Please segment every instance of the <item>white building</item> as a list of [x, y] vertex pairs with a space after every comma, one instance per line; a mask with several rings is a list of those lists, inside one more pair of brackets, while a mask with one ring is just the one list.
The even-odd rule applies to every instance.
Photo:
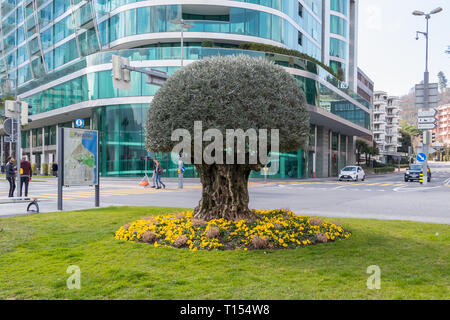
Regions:
[[374, 139], [380, 152], [379, 160], [384, 163], [387, 162], [389, 156], [398, 156], [398, 148], [402, 145], [398, 142], [401, 136], [399, 132], [400, 128], [399, 122], [400, 114], [399, 100], [398, 97], [388, 96], [387, 92], [379, 91], [375, 91], [374, 96], [373, 119], [373, 129]]

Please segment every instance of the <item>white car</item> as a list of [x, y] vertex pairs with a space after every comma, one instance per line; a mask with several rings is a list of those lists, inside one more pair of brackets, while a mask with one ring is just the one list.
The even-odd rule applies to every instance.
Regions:
[[339, 181], [346, 180], [351, 180], [356, 181], [360, 180], [364, 181], [365, 179], [365, 173], [363, 169], [359, 166], [347, 166], [343, 168], [339, 174]]

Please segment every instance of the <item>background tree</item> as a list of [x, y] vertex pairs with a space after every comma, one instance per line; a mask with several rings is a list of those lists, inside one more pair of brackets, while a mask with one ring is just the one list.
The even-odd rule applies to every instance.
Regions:
[[373, 143], [371, 147], [369, 147], [367, 151], [368, 158], [368, 160], [366, 155], [366, 165], [369, 167], [372, 159], [371, 158], [375, 156], [379, 155], [379, 150], [377, 146], [375, 141], [373, 141]]
[[[308, 139], [310, 124], [304, 93], [295, 79], [281, 67], [263, 59], [257, 59], [242, 55], [237, 57], [230, 56], [208, 58], [194, 62], [174, 73], [158, 91], [152, 101], [148, 115], [146, 129], [146, 146], [148, 150], [159, 152], [171, 152], [179, 142], [170, 140], [173, 129], [187, 129], [193, 138], [194, 121], [202, 121], [203, 131], [212, 128], [220, 130], [225, 138], [227, 129], [241, 129], [245, 131], [249, 129], [279, 129], [279, 143], [280, 151], [293, 151], [303, 147]], [[202, 186], [202, 197], [194, 212], [195, 217], [208, 220], [216, 218], [237, 219], [251, 218], [252, 214], [248, 207], [248, 178], [252, 170], [260, 170], [264, 164], [255, 164], [194, 164], [198, 170]], [[193, 164], [194, 141], [192, 141], [190, 159]], [[268, 136], [268, 151], [272, 147]], [[211, 142], [203, 142], [204, 146]]]
[[439, 87], [441, 90], [441, 92], [443, 92], [445, 91], [447, 87], [448, 81], [445, 75], [441, 70], [438, 74], [438, 79]]
[[356, 143], [357, 161], [358, 166], [360, 163], [361, 158], [361, 154], [367, 154], [369, 147], [368, 143], [362, 140], [357, 140]]

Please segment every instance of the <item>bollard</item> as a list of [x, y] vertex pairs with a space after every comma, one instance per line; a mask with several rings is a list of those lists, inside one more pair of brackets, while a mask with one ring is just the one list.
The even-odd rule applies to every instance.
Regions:
[[420, 184], [423, 184], [423, 173], [422, 171], [419, 175], [419, 180]]

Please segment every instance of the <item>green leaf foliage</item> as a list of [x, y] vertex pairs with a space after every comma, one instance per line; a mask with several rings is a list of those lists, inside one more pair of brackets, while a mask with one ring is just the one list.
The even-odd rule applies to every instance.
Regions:
[[302, 147], [308, 138], [309, 128], [309, 114], [306, 108], [306, 101], [303, 91], [295, 79], [281, 67], [265, 59], [241, 55], [237, 56], [212, 57], [194, 62], [174, 73], [157, 92], [153, 99], [148, 113], [146, 131], [146, 149], [158, 152], [170, 152], [178, 142], [171, 140], [171, 135], [174, 129], [187, 129], [193, 138], [194, 121], [202, 121], [203, 131], [214, 128], [219, 130], [225, 136], [226, 129], [267, 129], [270, 134], [270, 129], [279, 129], [280, 145], [280, 151], [291, 151]]

